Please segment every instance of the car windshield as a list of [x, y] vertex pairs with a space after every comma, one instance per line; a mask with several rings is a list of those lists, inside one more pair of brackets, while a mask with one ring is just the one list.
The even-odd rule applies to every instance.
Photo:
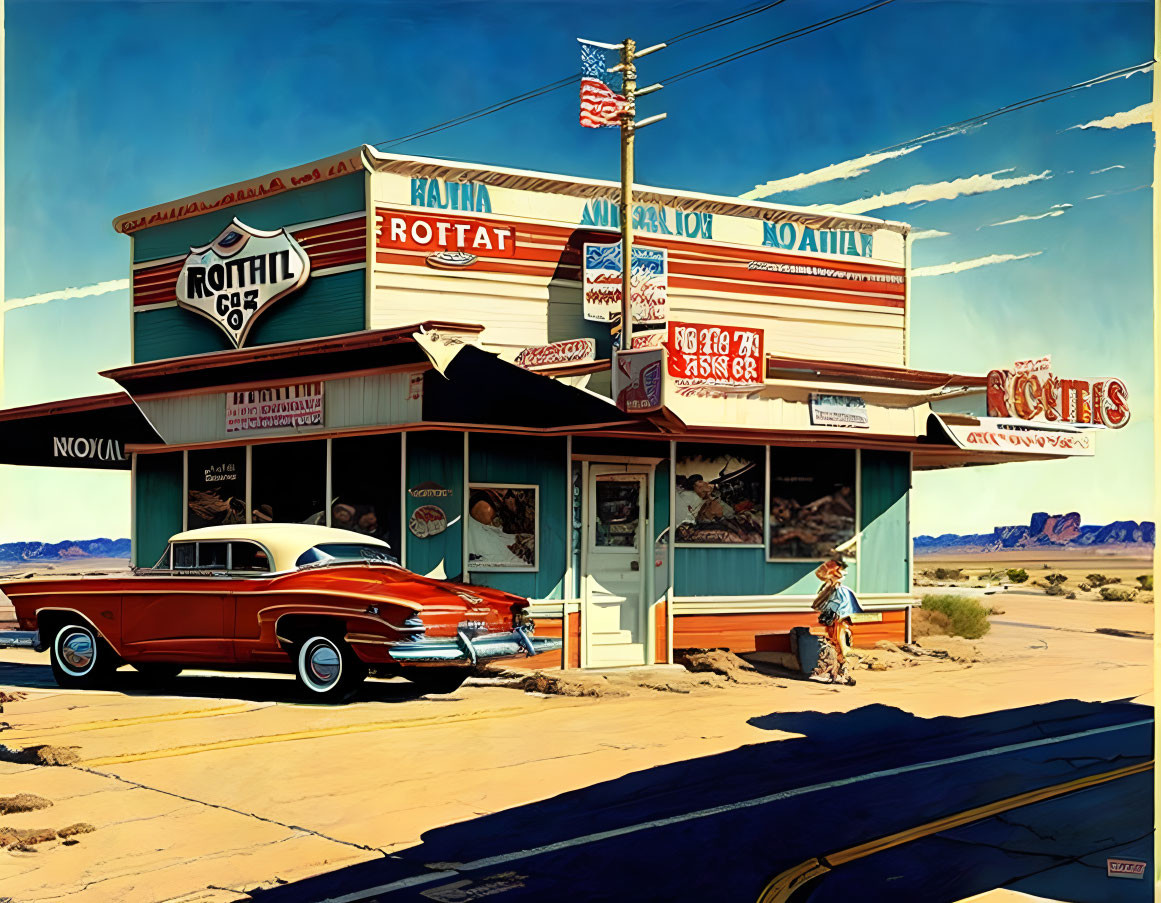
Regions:
[[324, 543], [312, 547], [300, 555], [295, 564], [297, 568], [312, 565], [338, 564], [356, 562], [365, 562], [399, 564], [388, 547], [355, 542], [351, 543]]

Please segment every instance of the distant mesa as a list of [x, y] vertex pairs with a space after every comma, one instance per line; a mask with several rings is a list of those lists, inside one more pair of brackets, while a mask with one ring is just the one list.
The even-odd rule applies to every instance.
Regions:
[[30, 561], [49, 561], [72, 560], [92, 558], [118, 558], [129, 559], [131, 552], [131, 541], [127, 538], [114, 539], [98, 538], [83, 541], [69, 540], [56, 543], [32, 542], [20, 542], [0, 544], [0, 563]]
[[914, 547], [917, 555], [951, 552], [967, 554], [1029, 549], [1046, 549], [1073, 550], [1100, 549], [1115, 551], [1154, 546], [1155, 540], [1155, 522], [1118, 521], [1102, 526], [1082, 524], [1080, 514], [1076, 512], [1052, 515], [1042, 512], [1033, 513], [1028, 525], [996, 526], [991, 533], [927, 535], [915, 536]]

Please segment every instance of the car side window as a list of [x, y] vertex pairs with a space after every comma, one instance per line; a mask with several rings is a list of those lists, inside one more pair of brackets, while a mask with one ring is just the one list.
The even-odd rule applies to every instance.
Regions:
[[259, 546], [253, 543], [240, 541], [231, 543], [231, 563], [230, 570], [235, 572], [266, 573], [272, 571], [272, 565], [266, 552]]
[[197, 547], [197, 566], [199, 570], [225, 570], [227, 566], [227, 552], [229, 544], [225, 542], [198, 542]]
[[173, 560], [172, 567], [175, 569], [189, 569], [197, 567], [197, 544], [193, 542], [173, 543]]

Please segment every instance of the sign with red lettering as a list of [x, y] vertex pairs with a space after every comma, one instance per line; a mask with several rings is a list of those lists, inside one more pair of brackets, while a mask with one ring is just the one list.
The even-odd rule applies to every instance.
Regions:
[[581, 338], [551, 343], [547, 345], [530, 347], [520, 352], [515, 359], [516, 365], [526, 369], [530, 369], [574, 363], [590, 362], [595, 360], [596, 348], [595, 338]]
[[286, 386], [226, 392], [226, 433], [277, 428], [294, 428], [323, 425], [323, 382], [309, 382]]
[[993, 370], [987, 376], [987, 409], [990, 417], [1084, 424], [1118, 429], [1124, 427], [1130, 420], [1127, 388], [1122, 380], [1115, 378], [1092, 380], [1059, 379], [1051, 373], [1048, 358], [1037, 361], [1021, 361], [1012, 370]]
[[1145, 877], [1147, 865], [1146, 861], [1115, 858], [1107, 858], [1107, 877], [1141, 879]]
[[456, 252], [477, 257], [514, 257], [516, 244], [515, 227], [492, 222], [431, 214], [420, 215], [382, 210], [376, 210], [376, 245], [385, 249], [436, 252]]
[[672, 322], [668, 326], [668, 373], [675, 379], [705, 384], [740, 386], [764, 384], [763, 330], [741, 327], [724, 327]]
[[1033, 455], [1072, 456], [1092, 456], [1095, 450], [1091, 432], [1065, 426], [1058, 429], [1040, 425], [1014, 423], [1010, 418], [962, 418], [968, 422], [961, 423], [949, 418], [943, 422], [944, 428], [960, 449]]

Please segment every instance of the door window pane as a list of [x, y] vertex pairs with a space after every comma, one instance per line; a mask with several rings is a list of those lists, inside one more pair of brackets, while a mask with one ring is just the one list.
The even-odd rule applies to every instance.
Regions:
[[252, 448], [252, 502], [251, 519], [253, 523], [272, 522], [325, 524], [326, 449], [324, 441], [300, 442], [257, 445]]
[[271, 565], [266, 552], [256, 544], [249, 542], [232, 542], [231, 547], [231, 571], [253, 572], [262, 573], [270, 571]]
[[245, 448], [231, 448], [190, 452], [188, 456], [188, 487], [187, 492], [188, 528], [192, 529], [214, 525], [245, 523]]
[[765, 465], [765, 449], [757, 446], [694, 445], [679, 443], [674, 477], [676, 505], [674, 516], [677, 543], [707, 545], [737, 544], [762, 546], [764, 537], [763, 512]]
[[615, 547], [636, 548], [640, 521], [640, 502], [641, 488], [639, 482], [597, 480], [596, 485], [596, 508], [595, 545], [599, 547]]

